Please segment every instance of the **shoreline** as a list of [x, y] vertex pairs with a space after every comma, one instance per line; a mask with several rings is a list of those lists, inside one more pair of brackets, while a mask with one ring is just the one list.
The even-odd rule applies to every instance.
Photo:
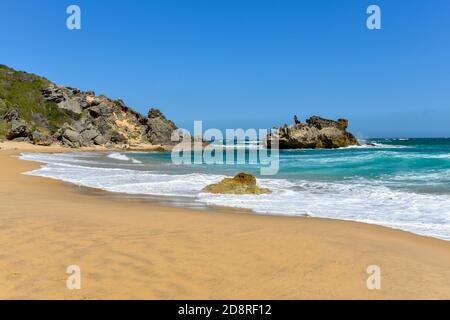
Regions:
[[[232, 212], [245, 211], [252, 214], [263, 215], [270, 215], [284, 217], [290, 216], [329, 219], [333, 220], [357, 222], [381, 226], [414, 234], [443, 240], [450, 241], [448, 234], [444, 232], [440, 233], [433, 229], [423, 229], [410, 227], [400, 224], [385, 222], [390, 220], [389, 219], [378, 221], [375, 219], [370, 219], [368, 214], [348, 216], [330, 215], [328, 211], [324, 210], [311, 213], [307, 212], [286, 214], [282, 211], [277, 211], [279, 207], [273, 206], [265, 209], [264, 205], [254, 207], [241, 203], [236, 206], [234, 202], [227, 201], [220, 203], [213, 201], [208, 201], [199, 196], [194, 199], [187, 195], [186, 191], [182, 194], [173, 194], [170, 190], [160, 194], [151, 192], [142, 192], [139, 190], [125, 191], [125, 189], [110, 188], [102, 184], [98, 185], [77, 180], [76, 176], [68, 180], [61, 177], [55, 177], [50, 174], [48, 175], [43, 172], [35, 175], [46, 178], [59, 180], [79, 186], [106, 191], [108, 193], [115, 194], [119, 197], [133, 197], [146, 199], [157, 202], [159, 205], [198, 210], [227, 210]], [[37, 150], [42, 154], [55, 152], [55, 155], [66, 153], [76, 155], [82, 157], [83, 153], [89, 153], [96, 156], [105, 155], [115, 159], [128, 161], [131, 160], [121, 153], [145, 153], [154, 150], [155, 146], [151, 146], [141, 149], [106, 148], [102, 147], [70, 149], [56, 147], [52, 150], [41, 149]], [[47, 163], [51, 166], [52, 161], [32, 157], [34, 152], [22, 152], [21, 160], [32, 161], [41, 164], [41, 168], [45, 169]], [[347, 207], [340, 212], [353, 212], [354, 208], [350, 207]], [[20, 146], [18, 150], [24, 150], [27, 146]], [[382, 216], [387, 209], [378, 212]], [[425, 215], [433, 212], [425, 211], [421, 214]], [[133, 158], [133, 163], [143, 163], [140, 161], [136, 162]], [[239, 203], [241, 199], [234, 199]], [[299, 205], [298, 209], [303, 207], [303, 205]], [[158, 185], [153, 186], [158, 190]], [[255, 197], [256, 202], [260, 201]], [[154, 174], [159, 174], [155, 170]], [[171, 174], [171, 171], [165, 173]], [[428, 206], [424, 205], [422, 209]], [[332, 212], [335, 208], [331, 208]], [[422, 223], [426, 223], [425, 219]]]
[[[0, 299], [270, 299], [408, 299], [413, 298], [450, 299], [450, 242], [381, 226], [350, 221], [317, 218], [287, 217], [254, 214], [231, 208], [198, 210], [167, 206], [149, 199], [139, 199], [74, 185], [57, 180], [20, 174], [36, 168], [42, 164], [14, 158], [21, 152], [67, 152], [71, 149], [18, 144], [7, 148], [0, 142], [0, 161], [2, 172], [0, 211], [0, 241], [5, 249], [0, 258]], [[82, 271], [82, 290], [66, 290], [66, 266], [79, 263]], [[380, 265], [382, 276], [382, 290], [370, 290], [366, 289], [367, 265]]]

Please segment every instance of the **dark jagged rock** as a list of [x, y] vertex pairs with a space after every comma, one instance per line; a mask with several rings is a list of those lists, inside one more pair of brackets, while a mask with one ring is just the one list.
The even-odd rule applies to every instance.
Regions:
[[[348, 120], [344, 119], [339, 119], [336, 121], [322, 118], [318, 116], [313, 116], [304, 123], [299, 121], [295, 124], [290, 126], [286, 125], [278, 130], [279, 149], [330, 149], [355, 145], [359, 144], [355, 136], [350, 133], [346, 130], [348, 126]], [[266, 145], [271, 148], [271, 134], [268, 134], [266, 141]]]
[[315, 127], [319, 129], [320, 130], [323, 128], [329, 127], [336, 128], [342, 130], [346, 130], [348, 126], [348, 120], [344, 119], [339, 119], [336, 121], [322, 118], [318, 116], [313, 116], [305, 121], [311, 127]]
[[47, 101], [52, 101], [58, 104], [58, 107], [62, 109], [68, 110], [76, 114], [81, 114], [83, 109], [88, 105], [84, 102], [85, 96], [79, 89], [75, 88], [59, 86], [54, 85], [50, 85], [50, 86], [42, 90], [43, 97]]
[[173, 131], [177, 129], [177, 126], [173, 122], [169, 120], [162, 114], [160, 110], [153, 108], [151, 108], [148, 115], [147, 130], [147, 137], [149, 141], [153, 144], [172, 144], [171, 137]]
[[256, 178], [252, 175], [245, 173], [239, 173], [233, 178], [226, 178], [219, 182], [214, 184], [209, 185], [202, 190], [209, 193], [224, 194], [264, 194], [271, 193], [270, 189], [265, 188], [261, 188], [257, 186], [256, 182]]
[[127, 140], [125, 136], [119, 132], [115, 132], [117, 131], [113, 132], [110, 140], [114, 143], [127, 143]]

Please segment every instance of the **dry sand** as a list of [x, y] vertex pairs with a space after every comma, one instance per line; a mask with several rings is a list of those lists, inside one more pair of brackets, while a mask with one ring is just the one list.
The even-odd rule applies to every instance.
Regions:
[[[59, 148], [40, 148], [25, 144], [10, 144], [0, 144], [0, 299], [313, 299], [450, 298], [450, 242], [415, 235], [405, 232], [367, 224], [324, 219], [265, 216], [229, 211], [198, 211], [162, 206], [152, 201], [133, 199], [78, 187], [54, 180], [20, 174], [36, 168], [41, 164], [18, 160], [17, 156], [21, 150], [42, 151], [60, 151]], [[66, 285], [66, 268], [70, 265], [79, 265], [82, 273], [81, 290], [67, 290]], [[366, 286], [368, 265], [378, 265], [381, 269], [381, 290], [368, 290]]]

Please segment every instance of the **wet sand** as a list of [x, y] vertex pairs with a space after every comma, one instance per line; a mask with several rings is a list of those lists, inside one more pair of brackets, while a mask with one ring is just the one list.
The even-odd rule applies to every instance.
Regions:
[[[132, 198], [76, 186], [50, 179], [21, 175], [36, 168], [41, 164], [19, 160], [16, 156], [22, 151], [54, 152], [65, 151], [57, 147], [36, 147], [26, 144], [0, 143], [0, 299], [383, 299], [410, 299], [425, 298], [450, 299], [450, 242], [416, 235], [401, 231], [363, 223], [311, 218], [266, 216], [231, 210], [212, 210], [202, 211], [164, 206], [154, 201]], [[66, 289], [66, 267], [77, 264], [81, 269], [81, 290]], [[369, 265], [378, 265], [381, 269], [381, 290], [368, 290], [366, 269]]]

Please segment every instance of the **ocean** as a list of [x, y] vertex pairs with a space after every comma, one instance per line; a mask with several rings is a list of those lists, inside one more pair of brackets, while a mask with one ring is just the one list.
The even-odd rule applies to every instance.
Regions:
[[[55, 154], [23, 153], [21, 159], [43, 162], [42, 168], [25, 174], [53, 178], [79, 185], [138, 196], [164, 199], [179, 206], [200, 208], [213, 205], [251, 209], [256, 214], [270, 214], [292, 216], [307, 216], [357, 221], [380, 225], [446, 240], [450, 240], [450, 139], [369, 139], [359, 146], [330, 150], [281, 150], [279, 154], [279, 172], [272, 176], [261, 176], [259, 164], [236, 164], [232, 165], [206, 164], [174, 165], [170, 153], [148, 152], [113, 152], [83, 153], [79, 152]], [[217, 195], [201, 192], [206, 185], [217, 182], [226, 177], [234, 176], [237, 172], [247, 172], [256, 175], [260, 186], [270, 188], [273, 192], [267, 195]], [[255, 142], [238, 142], [236, 149], [263, 148]]]

